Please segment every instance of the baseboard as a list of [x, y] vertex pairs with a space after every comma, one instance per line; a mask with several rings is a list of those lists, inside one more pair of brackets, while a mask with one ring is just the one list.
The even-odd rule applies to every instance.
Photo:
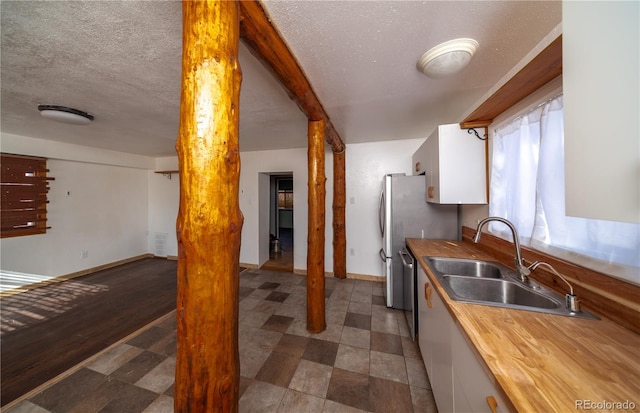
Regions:
[[259, 266], [255, 264], [241, 263], [240, 262], [240, 266], [245, 268], [252, 269], [257, 269], [258, 267]]
[[374, 276], [370, 275], [362, 274], [347, 273], [347, 278], [350, 279], [354, 279], [363, 280], [382, 283], [383, 281], [384, 283], [384, 277], [380, 276]]
[[153, 254], [147, 253], [121, 260], [106, 264], [67, 274], [56, 277], [43, 281], [23, 286], [1, 293], [0, 297], [5, 298], [11, 295], [27, 291], [47, 285], [64, 281], [86, 275], [132, 262], [147, 258], [154, 258]]
[[[382, 283], [385, 277], [362, 274], [352, 273], [347, 273], [347, 279], [355, 279]], [[300, 275], [307, 275], [307, 269], [294, 269], [293, 273]], [[334, 278], [334, 272], [325, 272], [325, 277], [330, 278]]]

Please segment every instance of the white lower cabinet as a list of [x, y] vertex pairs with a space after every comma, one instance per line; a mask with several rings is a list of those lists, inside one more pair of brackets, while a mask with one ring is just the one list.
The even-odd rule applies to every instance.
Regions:
[[487, 375], [472, 349], [469, 345], [422, 268], [418, 266], [418, 305], [419, 345], [438, 409], [439, 413], [461, 413], [492, 412], [487, 398], [491, 397], [497, 404], [496, 412], [508, 412], [500, 394]]
[[451, 331], [452, 319], [439, 296], [422, 268], [418, 267], [418, 282], [419, 288], [418, 292], [419, 302], [419, 343], [438, 409], [441, 413], [453, 411], [453, 380]]
[[488, 399], [490, 396], [495, 402], [495, 412], [508, 412], [506, 405], [502, 398], [500, 393], [490, 380], [473, 350], [469, 345], [458, 325], [454, 324], [451, 329], [452, 337], [452, 350], [454, 385], [454, 412], [461, 413], [492, 412]]

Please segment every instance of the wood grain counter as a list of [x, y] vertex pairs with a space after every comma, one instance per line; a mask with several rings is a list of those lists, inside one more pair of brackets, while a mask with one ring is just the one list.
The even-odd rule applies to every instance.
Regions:
[[627, 411], [640, 411], [640, 336], [607, 319], [593, 320], [459, 302], [451, 300], [425, 262], [422, 256], [435, 256], [494, 260], [471, 243], [437, 240], [407, 239], [407, 243], [425, 271], [451, 314], [466, 335], [467, 340], [475, 350], [490, 379], [495, 381], [518, 412], [566, 412], [586, 410], [585, 406], [602, 407], [604, 402], [611, 403], [598, 411], [625, 411], [622, 407], [614, 404], [627, 402]]

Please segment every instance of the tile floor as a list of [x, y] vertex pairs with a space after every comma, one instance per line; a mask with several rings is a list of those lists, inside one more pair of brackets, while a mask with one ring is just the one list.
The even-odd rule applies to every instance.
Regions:
[[[289, 273], [255, 270], [247, 270], [240, 276], [240, 322], [239, 333], [241, 370], [239, 412], [437, 412], [430, 386], [417, 346], [409, 337], [407, 325], [402, 312], [385, 308], [381, 284], [368, 281], [326, 279], [326, 330], [319, 334], [310, 334], [306, 329], [306, 298], [305, 277]], [[176, 344], [175, 318], [170, 315], [127, 341], [114, 347], [65, 378], [9, 409], [6, 413], [91, 412], [133, 413], [138, 412], [172, 412]]]

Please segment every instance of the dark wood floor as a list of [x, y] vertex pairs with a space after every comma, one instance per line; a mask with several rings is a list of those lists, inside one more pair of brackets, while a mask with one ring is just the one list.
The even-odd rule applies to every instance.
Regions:
[[149, 323], [175, 309], [176, 305], [176, 281], [177, 261], [149, 258], [98, 272], [93, 274], [42, 287], [5, 298], [0, 302], [1, 320], [1, 405], [5, 405]]

